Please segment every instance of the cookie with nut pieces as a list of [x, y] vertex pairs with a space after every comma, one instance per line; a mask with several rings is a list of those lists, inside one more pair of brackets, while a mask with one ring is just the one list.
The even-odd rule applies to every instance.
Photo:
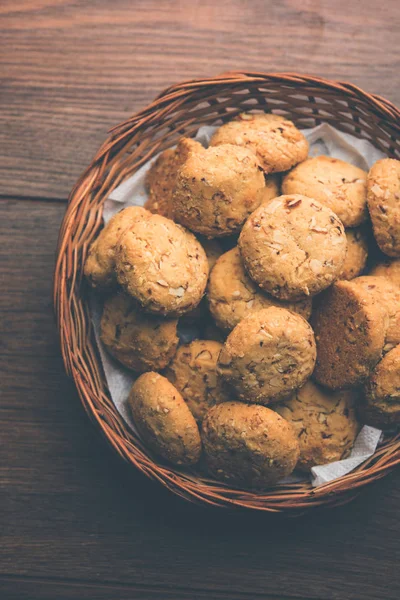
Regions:
[[333, 283], [338, 277], [343, 267], [346, 255], [347, 242], [343, 225], [336, 215], [328, 208], [311, 198], [299, 195], [283, 195], [264, 204], [254, 211], [246, 222], [239, 237], [239, 248], [246, 269], [251, 278], [266, 292], [281, 300], [298, 300], [318, 293]]
[[230, 333], [219, 356], [217, 370], [222, 379], [232, 387], [240, 400], [268, 405], [287, 397], [295, 390], [303, 385], [313, 372], [316, 358], [316, 349], [313, 331], [307, 321], [301, 316], [286, 309], [272, 306], [260, 310], [244, 318]]

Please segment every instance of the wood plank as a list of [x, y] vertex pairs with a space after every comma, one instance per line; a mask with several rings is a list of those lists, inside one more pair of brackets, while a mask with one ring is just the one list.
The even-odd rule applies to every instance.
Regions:
[[232, 69], [275, 71], [295, 71], [351, 81], [371, 92], [379, 93], [400, 104], [400, 91], [395, 74], [398, 70], [398, 30], [400, 22], [400, 3], [396, 0], [386, 0], [383, 10], [378, 9], [374, 1], [287, 0], [283, 2], [260, 0], [245, 2], [234, 0], [181, 2], [177, 0], [114, 0], [111, 5], [103, 0], [3, 0], [0, 9], [0, 171], [2, 194], [38, 198], [66, 198], [73, 184], [106, 136], [107, 130], [148, 103], [165, 87], [182, 80], [208, 76]]
[[208, 510], [184, 503], [122, 463], [103, 442], [85, 416], [72, 385], [63, 372], [49, 301], [57, 231], [64, 209], [62, 204], [8, 199], [0, 202], [0, 279], [2, 283], [0, 331], [0, 378], [2, 385], [0, 408], [0, 484], [1, 504], [0, 597], [21, 599], [136, 598], [152, 600], [205, 598], [245, 600], [265, 598], [275, 599], [374, 600], [378, 597], [397, 600], [400, 590], [397, 555], [400, 526], [398, 515], [400, 472], [365, 490], [351, 505], [295, 520]]

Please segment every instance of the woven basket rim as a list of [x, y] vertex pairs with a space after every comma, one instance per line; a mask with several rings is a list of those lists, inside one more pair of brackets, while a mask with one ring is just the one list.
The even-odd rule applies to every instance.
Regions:
[[[95, 205], [90, 204], [91, 195], [99, 194], [105, 185], [104, 178], [113, 149], [128, 139], [130, 135], [174, 103], [179, 103], [203, 89], [224, 89], [224, 86], [274, 83], [299, 86], [299, 94], [303, 85], [311, 85], [317, 90], [329, 90], [363, 102], [382, 120], [389, 120], [394, 129], [400, 133], [400, 110], [392, 103], [379, 95], [369, 94], [351, 83], [330, 80], [320, 77], [289, 72], [273, 73], [230, 71], [214, 77], [189, 80], [167, 87], [147, 106], [110, 130], [110, 134], [71, 191], [66, 212], [60, 230], [54, 279], [54, 306], [60, 337], [63, 360], [68, 374], [73, 378], [82, 403], [91, 420], [121, 457], [135, 466], [147, 476], [160, 482], [176, 494], [194, 502], [221, 507], [248, 508], [264, 511], [300, 514], [312, 507], [344, 504], [354, 498], [362, 487], [386, 475], [400, 463], [400, 433], [396, 434], [378, 450], [372, 458], [346, 476], [313, 489], [302, 484], [281, 485], [261, 493], [232, 489], [218, 482], [199, 478], [195, 475], [154, 461], [137, 440], [133, 443], [128, 428], [109, 397], [97, 349], [93, 343], [90, 320], [79, 295], [82, 272], [79, 262], [79, 247], [85, 252], [93, 236], [85, 238], [85, 219], [91, 221], [91, 231], [97, 232], [101, 224], [104, 198]], [[72, 240], [72, 230], [79, 241]]]

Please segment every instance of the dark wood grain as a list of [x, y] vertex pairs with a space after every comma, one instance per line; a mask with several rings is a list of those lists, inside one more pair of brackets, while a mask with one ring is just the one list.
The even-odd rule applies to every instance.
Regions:
[[28, 599], [137, 598], [141, 600], [194, 599], [239, 600], [263, 598], [274, 600], [297, 599], [354, 600], [399, 599], [400, 581], [398, 573], [400, 473], [396, 473], [361, 494], [354, 504], [327, 512], [317, 512], [310, 518], [282, 520], [262, 515], [236, 514], [202, 509], [183, 503], [120, 462], [89, 424], [70, 381], [64, 375], [50, 303], [54, 247], [64, 208], [60, 203], [7, 199], [0, 201], [0, 281], [2, 286], [0, 332], [1, 430], [0, 485], [1, 508], [0, 597], [22, 600]]
[[68, 0], [2, 0], [0, 10], [0, 161], [1, 193], [33, 197], [66, 198], [74, 182], [104, 139], [108, 129], [151, 101], [163, 88], [181, 80], [207, 76], [234, 69], [284, 71], [295, 71], [351, 81], [371, 92], [379, 93], [400, 104], [398, 80], [398, 32], [400, 24], [400, 3], [396, 0], [386, 0], [380, 8], [374, 0], [281, 0], [222, 0], [218, 1], [140, 0]]

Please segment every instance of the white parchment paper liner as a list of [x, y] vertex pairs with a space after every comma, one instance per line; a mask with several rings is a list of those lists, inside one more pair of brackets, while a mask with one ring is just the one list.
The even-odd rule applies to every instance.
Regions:
[[[376, 149], [367, 140], [360, 140], [351, 135], [339, 131], [325, 123], [311, 129], [302, 130], [310, 144], [310, 156], [317, 156], [323, 154], [347, 161], [365, 170], [369, 169], [375, 161], [385, 157], [383, 153]], [[135, 430], [127, 403], [128, 395], [134, 379], [134, 375], [115, 361], [105, 350], [100, 340], [100, 320], [102, 307], [100, 299], [93, 293], [91, 297], [91, 312], [95, 335], [111, 397], [118, 411], [129, 426]], [[333, 480], [350, 472], [374, 453], [381, 437], [381, 431], [370, 426], [363, 426], [358, 436], [350, 456], [346, 459], [326, 465], [313, 467], [311, 474], [312, 485], [317, 486]], [[156, 157], [144, 165], [131, 177], [126, 180], [113, 191], [105, 202], [103, 214], [105, 224], [117, 212], [128, 206], [144, 204], [147, 198], [144, 182], [146, 173]], [[195, 139], [207, 146], [210, 138], [216, 127], [204, 126], [199, 129]], [[305, 480], [304, 476], [295, 473], [282, 481], [287, 483]], [[182, 336], [188, 342], [192, 337], [190, 331], [184, 331]]]

